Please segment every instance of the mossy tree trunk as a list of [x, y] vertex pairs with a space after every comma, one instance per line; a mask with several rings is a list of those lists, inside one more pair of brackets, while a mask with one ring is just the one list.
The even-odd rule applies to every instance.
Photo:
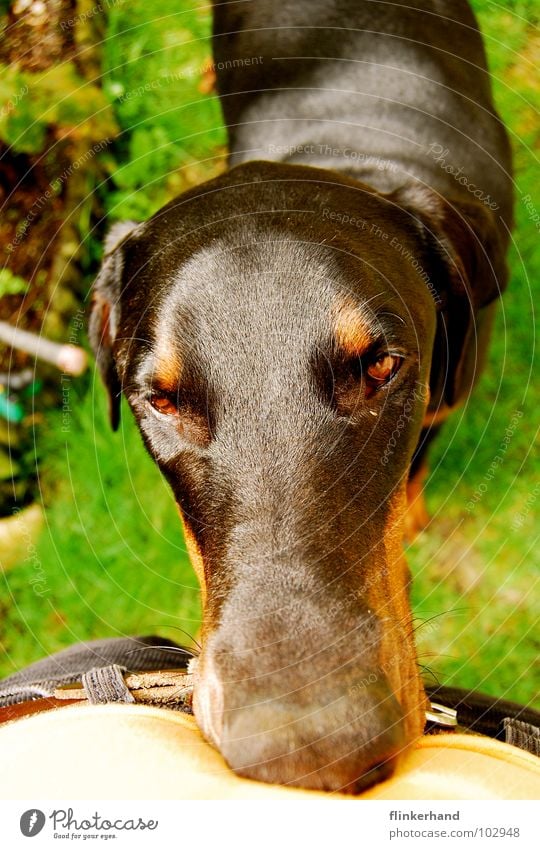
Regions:
[[[104, 29], [103, 11], [106, 7], [84, 0], [18, 0], [0, 7], [2, 34], [0, 52], [0, 318], [19, 327], [74, 342], [82, 321], [69, 325], [84, 300], [83, 270], [89, 266], [89, 235], [95, 213], [94, 188], [103, 178], [108, 141], [117, 133], [111, 108], [100, 87], [100, 44]], [[21, 424], [0, 422], [0, 514], [9, 514], [13, 508], [31, 500], [33, 488], [27, 458], [35, 419], [28, 415]], [[36, 364], [19, 352], [0, 347], [0, 383], [9, 393], [9, 374]], [[47, 378], [41, 367], [39, 376]]]

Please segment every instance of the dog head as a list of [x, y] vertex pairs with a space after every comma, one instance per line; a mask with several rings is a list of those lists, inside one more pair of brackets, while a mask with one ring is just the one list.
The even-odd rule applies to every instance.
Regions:
[[89, 330], [98, 365], [109, 392], [113, 427], [118, 423], [121, 391], [125, 394], [149, 450], [173, 489], [202, 591], [204, 616], [194, 707], [202, 731], [238, 773], [259, 779], [308, 787], [354, 791], [390, 773], [400, 752], [423, 731], [425, 702], [416, 662], [408, 594], [409, 575], [402, 554], [405, 481], [430, 400], [430, 382], [438, 398], [451, 403], [460, 392], [462, 362], [478, 309], [496, 296], [495, 288], [478, 295], [479, 276], [491, 274], [484, 244], [470, 223], [429, 192], [383, 196], [345, 177], [310, 168], [250, 162], [176, 199], [144, 224], [113, 229], [95, 289]]

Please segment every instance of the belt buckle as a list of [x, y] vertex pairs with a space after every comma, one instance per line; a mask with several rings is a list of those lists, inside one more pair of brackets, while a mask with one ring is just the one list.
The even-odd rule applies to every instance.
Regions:
[[446, 706], [436, 702], [430, 702], [428, 711], [426, 709], [426, 720], [441, 727], [448, 728], [456, 728], [458, 724], [457, 717], [457, 710]]

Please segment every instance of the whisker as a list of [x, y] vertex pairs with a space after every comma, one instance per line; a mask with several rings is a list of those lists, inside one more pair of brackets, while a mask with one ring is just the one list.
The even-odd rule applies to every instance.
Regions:
[[184, 629], [179, 627], [180, 626], [169, 626], [172, 628], [176, 630], [178, 630], [184, 634], [196, 645], [199, 650], [199, 652], [202, 651], [202, 647], [200, 643], [188, 632]]
[[161, 651], [168, 651], [172, 653], [177, 653], [191, 657], [196, 657], [198, 656], [195, 652], [188, 648], [172, 646], [162, 645], [145, 645], [128, 651], [127, 654], [130, 654], [141, 651], [158, 649]]
[[449, 610], [438, 613], [424, 620], [421, 620], [420, 617], [414, 617], [412, 621], [418, 621], [418, 624], [413, 627], [413, 632], [417, 631], [421, 628], [433, 621], [444, 616], [449, 615], [455, 613], [464, 613], [468, 612], [469, 608], [464, 607], [462, 608], [453, 608]]
[[435, 682], [439, 687], [441, 683], [437, 675], [430, 667], [420, 664], [418, 664], [419, 668], [424, 676], [430, 676]]
[[395, 313], [391, 312], [382, 312], [378, 313], [378, 316], [387, 315], [392, 316], [399, 320], [399, 321], [405, 325], [406, 321], [400, 316]]
[[385, 291], [380, 291], [382, 292], [377, 293], [366, 300], [362, 301], [362, 306], [364, 306], [368, 304], [375, 299], [384, 295], [387, 294]]

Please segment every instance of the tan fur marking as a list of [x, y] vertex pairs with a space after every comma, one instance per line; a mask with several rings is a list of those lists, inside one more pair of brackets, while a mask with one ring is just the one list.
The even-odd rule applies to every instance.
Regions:
[[428, 409], [424, 415], [423, 424], [424, 428], [438, 425], [443, 423], [453, 411], [456, 407], [450, 407], [446, 405], [442, 405], [438, 410], [430, 412]]
[[383, 543], [386, 556], [387, 567], [377, 587], [377, 598], [373, 598], [373, 605], [385, 623], [382, 632], [380, 657], [381, 665], [387, 676], [396, 696], [404, 711], [408, 734], [413, 738], [421, 735], [424, 722], [425, 696], [417, 668], [412, 619], [407, 582], [408, 574], [403, 548], [404, 519], [406, 508], [406, 488], [404, 483], [392, 496], [388, 505], [388, 514]]
[[184, 517], [179, 506], [177, 505], [181, 520], [188, 554], [192, 565], [199, 582], [201, 591], [201, 599], [203, 612], [206, 605], [206, 586], [204, 566], [204, 561], [199, 547], [190, 525]]
[[408, 480], [407, 487], [407, 507], [405, 517], [405, 535], [408, 542], [412, 542], [429, 524], [429, 515], [426, 505], [424, 495], [424, 487], [426, 479], [428, 475], [428, 465], [422, 464], [414, 476]]
[[360, 309], [350, 297], [339, 298], [335, 306], [333, 319], [336, 341], [340, 348], [347, 354], [352, 356], [361, 354], [367, 350], [372, 341], [368, 323], [363, 317]]
[[178, 387], [182, 371], [182, 363], [178, 352], [171, 348], [170, 344], [164, 342], [160, 342], [155, 351], [155, 364], [153, 376], [153, 383], [158, 387], [166, 391], [174, 392]]

